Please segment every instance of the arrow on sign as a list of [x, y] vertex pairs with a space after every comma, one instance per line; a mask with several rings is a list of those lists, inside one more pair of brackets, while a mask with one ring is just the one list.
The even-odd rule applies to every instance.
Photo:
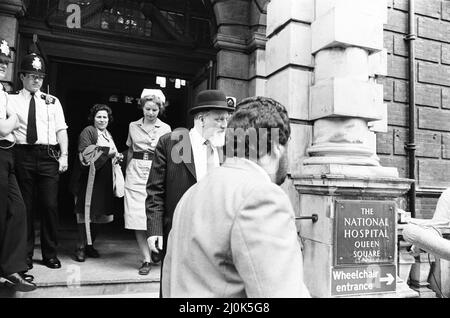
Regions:
[[395, 280], [393, 276], [389, 273], [388, 272], [386, 277], [384, 277], [380, 278], [380, 282], [386, 282], [386, 285], [391, 285], [394, 280]]

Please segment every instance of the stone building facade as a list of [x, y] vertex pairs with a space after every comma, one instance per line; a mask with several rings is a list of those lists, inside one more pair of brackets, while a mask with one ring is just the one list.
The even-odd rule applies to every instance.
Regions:
[[[74, 118], [86, 111], [77, 109], [72, 100], [80, 91], [68, 91], [66, 87], [74, 83], [67, 73], [92, 86], [97, 84], [88, 77], [84, 78], [80, 70], [99, 75], [104, 83], [124, 76], [137, 87], [104, 84], [101, 89], [122, 89], [122, 93], [133, 97], [145, 85], [157, 85], [146, 76], [164, 76], [168, 80], [185, 79], [188, 84], [180, 89], [167, 86], [164, 90], [173, 106], [168, 119], [173, 126], [190, 123], [187, 110], [198, 90], [216, 86], [238, 100], [251, 95], [265, 95], [277, 99], [287, 107], [291, 118], [292, 137], [289, 152], [291, 178], [283, 185], [290, 197], [298, 216], [311, 214], [314, 209], [323, 210], [315, 229], [309, 224], [298, 222], [300, 232], [305, 233], [306, 257], [311, 269], [319, 261], [330, 262], [334, 246], [332, 224], [335, 194], [345, 198], [391, 200], [408, 211], [407, 192], [413, 180], [416, 186], [415, 207], [416, 217], [431, 218], [439, 193], [450, 184], [450, 0], [238, 0], [174, 1], [100, 0], [96, 1], [54, 0], [45, 1], [3, 0], [0, 4], [0, 35], [6, 38], [16, 50], [9, 77], [4, 84], [12, 90], [17, 88], [18, 62], [36, 33], [49, 63], [48, 88], [60, 98], [67, 114]], [[144, 30], [125, 33], [109, 26], [103, 15], [116, 7], [127, 8], [137, 17], [152, 27], [151, 35]], [[407, 150], [410, 106], [415, 108], [416, 170], [412, 181]], [[415, 106], [409, 104], [409, 51], [407, 36], [415, 36]], [[70, 13], [66, 9], [72, 3], [81, 7], [80, 28], [69, 28], [66, 23]], [[77, 119], [70, 125], [73, 141], [81, 127], [81, 119]], [[415, 30], [409, 30], [410, 22], [408, 8], [413, 1]], [[329, 291], [317, 287], [315, 296], [329, 295]], [[87, 98], [96, 92], [81, 91], [87, 97], [79, 102], [92, 102]], [[311, 254], [312, 249], [322, 256], [322, 261]]]

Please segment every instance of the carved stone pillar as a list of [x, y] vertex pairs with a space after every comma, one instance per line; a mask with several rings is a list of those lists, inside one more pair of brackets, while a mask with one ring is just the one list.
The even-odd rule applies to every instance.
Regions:
[[379, 167], [371, 171], [378, 176], [394, 177], [399, 176], [391, 169], [380, 169], [379, 161], [374, 148], [368, 123], [384, 119], [386, 106], [383, 102], [383, 87], [375, 82], [373, 77], [387, 73], [383, 64], [383, 35], [383, 25], [386, 21], [386, 1], [343, 1], [335, 0], [324, 2], [316, 2], [316, 18], [312, 25], [312, 52], [315, 57], [314, 81], [310, 91], [310, 120], [314, 120], [312, 145], [307, 151], [310, 157], [303, 161], [305, 174], [316, 169], [310, 165], [343, 165]]

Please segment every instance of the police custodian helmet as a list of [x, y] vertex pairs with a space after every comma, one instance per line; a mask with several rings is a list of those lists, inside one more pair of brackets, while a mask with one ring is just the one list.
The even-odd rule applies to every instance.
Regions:
[[45, 65], [44, 60], [40, 56], [35, 53], [32, 53], [27, 55], [22, 59], [19, 72], [22, 73], [27, 73], [39, 75], [45, 75], [46, 73]]
[[11, 62], [11, 49], [7, 41], [1, 37], [0, 38], [0, 62], [4, 63], [8, 63]]

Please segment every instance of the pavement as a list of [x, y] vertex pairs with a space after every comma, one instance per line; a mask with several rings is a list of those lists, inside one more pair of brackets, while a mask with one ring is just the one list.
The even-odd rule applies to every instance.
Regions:
[[[102, 228], [94, 245], [100, 254], [100, 259], [86, 258], [86, 262], [78, 262], [74, 260], [73, 255], [75, 250], [77, 233], [75, 229], [65, 229], [60, 231], [58, 255], [62, 265], [61, 269], [51, 269], [42, 264], [40, 247], [38, 240], [33, 259], [35, 267], [27, 272], [35, 277], [34, 281], [38, 287], [35, 291], [26, 293], [17, 292], [14, 296], [9, 292], [10, 297], [103, 297], [119, 297], [123, 298], [130, 297], [138, 298], [145, 297], [158, 297], [160, 274], [160, 264], [154, 264], [149, 275], [139, 275], [138, 270], [142, 262], [133, 231], [117, 228], [117, 226], [102, 225]], [[7, 289], [0, 286], [0, 297], [8, 297]]]

